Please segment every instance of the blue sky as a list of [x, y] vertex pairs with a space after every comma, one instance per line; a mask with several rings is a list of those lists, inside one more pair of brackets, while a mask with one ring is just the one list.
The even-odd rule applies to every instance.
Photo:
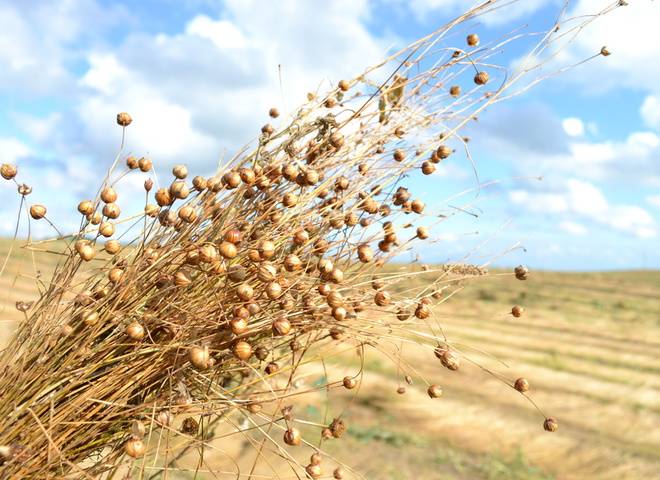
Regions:
[[[437, 28], [472, 3], [466, 0], [357, 0], [318, 1], [182, 0], [104, 1], [98, 0], [0, 1], [0, 161], [18, 163], [24, 179], [34, 186], [33, 202], [45, 202], [55, 223], [74, 229], [76, 203], [90, 195], [101, 172], [111, 164], [119, 142], [119, 130], [114, 123], [117, 111], [130, 111], [135, 120], [129, 131], [128, 150], [152, 157], [163, 173], [178, 163], [186, 163], [196, 173], [211, 174], [218, 161], [252, 139], [274, 104], [286, 113], [298, 104], [307, 92], [357, 74], [393, 50]], [[534, 268], [580, 269], [660, 268], [660, 61], [660, 4], [651, 0], [630, 0], [630, 4], [595, 22], [564, 51], [563, 62], [586, 58], [606, 45], [613, 53], [547, 80], [525, 94], [490, 108], [468, 130], [471, 152], [482, 182], [497, 181], [493, 186], [484, 188], [473, 210], [476, 216], [456, 215], [442, 225], [439, 243], [419, 252], [425, 262], [455, 260], [479, 244], [471, 259], [505, 265], [525, 263]], [[522, 26], [530, 33], [551, 25], [562, 3], [557, 0], [523, 0], [460, 28], [448, 41], [462, 42], [465, 34], [476, 31], [486, 42]], [[457, 192], [477, 185], [466, 156], [454, 155], [432, 178], [412, 179], [412, 186], [437, 203]], [[3, 213], [0, 234], [10, 234], [17, 195], [6, 181], [0, 187]], [[608, 0], [572, 0], [567, 14], [594, 13], [612, 2]], [[501, 65], [512, 65], [532, 43], [522, 41], [496, 59]], [[126, 188], [138, 187], [144, 179], [134, 176]], [[282, 69], [282, 86], [279, 81], [278, 64]]]

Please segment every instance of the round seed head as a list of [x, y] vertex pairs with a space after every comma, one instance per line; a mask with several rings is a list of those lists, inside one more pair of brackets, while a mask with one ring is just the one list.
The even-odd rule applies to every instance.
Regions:
[[209, 350], [207, 346], [202, 347], [194, 346], [189, 351], [189, 361], [195, 368], [199, 370], [204, 370], [210, 367], [210, 355]]
[[549, 432], [553, 432], [557, 430], [558, 428], [558, 423], [554, 418], [550, 417], [546, 419], [545, 420], [543, 426], [545, 430]]
[[153, 166], [153, 163], [150, 159], [143, 157], [139, 159], [138, 164], [139, 169], [143, 172], [147, 172], [151, 170]]
[[115, 219], [119, 217], [120, 213], [120, 209], [118, 205], [115, 203], [107, 203], [103, 208], [102, 212], [104, 216], [111, 219]]
[[302, 441], [302, 437], [300, 432], [297, 428], [293, 427], [289, 427], [284, 434], [284, 441], [287, 445], [294, 446], [299, 446]]
[[285, 317], [279, 317], [273, 322], [272, 327], [272, 331], [274, 335], [279, 336], [284, 336], [290, 333], [292, 328], [289, 320]]
[[85, 215], [89, 215], [93, 213], [94, 211], [94, 205], [92, 201], [86, 200], [87, 201], [83, 201], [78, 204], [78, 210], [81, 214]]
[[33, 219], [38, 220], [43, 218], [46, 216], [47, 210], [45, 206], [37, 204], [30, 206], [30, 215]]
[[98, 230], [100, 235], [104, 236], [105, 237], [109, 237], [113, 235], [115, 231], [115, 225], [110, 222], [102, 222], [100, 225]]
[[478, 85], [485, 85], [489, 80], [489, 76], [487, 72], [483, 71], [481, 71], [476, 74], [474, 78], [474, 83]]
[[131, 339], [137, 341], [141, 341], [145, 336], [145, 330], [143, 326], [137, 321], [133, 321], [127, 326], [125, 330], [125, 334]]
[[406, 157], [405, 152], [401, 149], [396, 149], [393, 154], [394, 161], [401, 162], [406, 159], [404, 158]]
[[521, 378], [516, 379], [515, 383], [514, 384], [514, 388], [518, 391], [522, 393], [527, 392], [529, 389], [529, 383], [526, 379], [521, 377]]
[[105, 187], [101, 192], [101, 200], [106, 203], [111, 203], [116, 202], [118, 196], [115, 190], [111, 187]]
[[126, 127], [131, 124], [132, 120], [131, 116], [127, 113], [126, 112], [122, 112], [117, 114], [117, 124], [123, 127]]
[[248, 360], [251, 356], [253, 352], [252, 348], [250, 344], [244, 341], [239, 341], [234, 345], [233, 352], [236, 357], [241, 360]]
[[333, 478], [336, 480], [342, 480], [344, 477], [344, 472], [342, 468], [341, 467], [337, 467], [333, 472]]
[[126, 166], [130, 169], [132, 170], [138, 168], [138, 159], [133, 156], [128, 156], [126, 159]]
[[5, 163], [0, 166], [0, 175], [6, 180], [12, 180], [17, 174], [17, 167], [14, 165]]
[[179, 179], [185, 179], [188, 175], [188, 170], [186, 166], [184, 165], [177, 165], [173, 167], [172, 172], [175, 177]]
[[355, 378], [349, 376], [345, 376], [347, 377], [344, 377], [342, 382], [344, 387], [349, 390], [353, 389], [357, 386], [357, 382]]
[[275, 118], [279, 117], [280, 113], [278, 109], [274, 107], [269, 109], [269, 115], [271, 118]]
[[317, 479], [321, 477], [323, 473], [322, 474], [322, 469], [320, 465], [318, 465], [310, 463], [310, 464], [306, 466], [305, 470], [308, 476], [312, 478], [313, 479]]
[[468, 45], [474, 47], [479, 45], [480, 40], [478, 35], [474, 33], [468, 35], [466, 40]]
[[515, 267], [514, 271], [515, 277], [519, 280], [527, 280], [529, 272], [528, 268], [522, 265], [518, 265], [520, 266]]
[[144, 443], [141, 439], [137, 438], [130, 438], [124, 446], [124, 450], [127, 455], [134, 458], [138, 458], [143, 457], [146, 451], [146, 447]]
[[522, 306], [516, 305], [512, 307], [511, 313], [514, 317], [518, 318], [522, 316], [524, 312], [524, 308]]
[[174, 200], [171, 195], [168, 189], [164, 188], [160, 188], [155, 195], [155, 199], [157, 203], [160, 207], [168, 206], [172, 204]]
[[80, 258], [85, 261], [89, 261], [93, 259], [95, 255], [95, 251], [94, 247], [88, 244], [84, 244], [86, 245], [82, 245], [78, 251]]
[[236, 257], [238, 253], [237, 247], [232, 243], [226, 241], [222, 241], [218, 249], [220, 253], [224, 258], [231, 259]]
[[115, 240], [109, 240], [105, 242], [104, 246], [104, 250], [109, 254], [113, 255], [119, 252], [121, 248], [121, 245], [119, 241]]
[[348, 91], [350, 87], [350, 83], [347, 80], [341, 79], [338, 84], [338, 88], [342, 91]]
[[456, 97], [460, 96], [461, 92], [461, 90], [460, 86], [456, 85], [452, 86], [451, 86], [449, 91], [451, 96], [456, 98]]
[[441, 397], [443, 392], [441, 387], [438, 385], [433, 384], [428, 387], [427, 392], [430, 398], [437, 398]]

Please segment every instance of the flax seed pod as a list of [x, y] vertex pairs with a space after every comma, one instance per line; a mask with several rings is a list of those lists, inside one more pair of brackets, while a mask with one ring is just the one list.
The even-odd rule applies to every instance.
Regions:
[[529, 389], [529, 383], [526, 379], [521, 377], [521, 378], [516, 379], [514, 383], [514, 388], [518, 391], [522, 393], [527, 392]]
[[115, 232], [115, 225], [110, 222], [102, 222], [98, 228], [99, 234], [105, 237], [109, 237], [113, 235]]
[[185, 287], [189, 286], [192, 282], [192, 281], [188, 275], [183, 271], [180, 270], [175, 273], [174, 278], [174, 284], [178, 287]]
[[117, 114], [117, 119], [116, 117], [117, 124], [123, 127], [126, 127], [132, 123], [132, 119], [130, 115], [126, 112], [122, 112]]
[[190, 362], [196, 369], [201, 370], [206, 370], [210, 365], [210, 354], [208, 346], [201, 347], [195, 346], [190, 349], [188, 353], [188, 357]]
[[440, 357], [441, 362], [443, 366], [450, 370], [454, 371], [459, 369], [460, 363], [460, 359], [457, 353], [451, 351], [446, 348], [442, 353]]
[[516, 267], [515, 267], [514, 271], [515, 277], [519, 280], [527, 280], [529, 272], [529, 271], [526, 266], [520, 265]]
[[160, 211], [160, 207], [156, 205], [152, 204], [146, 204], [144, 210], [145, 215], [153, 218], [157, 217]]
[[433, 384], [428, 387], [427, 392], [428, 396], [431, 398], [437, 398], [441, 397], [443, 393], [442, 388], [438, 385]]
[[310, 463], [306, 466], [305, 470], [308, 476], [312, 478], [312, 479], [316, 479], [320, 478], [323, 474], [321, 466]]
[[138, 168], [138, 159], [133, 156], [129, 155], [126, 159], [126, 166], [131, 170]]
[[558, 423], [553, 417], [549, 417], [545, 419], [543, 426], [545, 430], [549, 432], [553, 432], [557, 430], [558, 428]]
[[11, 180], [16, 177], [17, 173], [17, 168], [15, 165], [11, 164], [5, 164], [7, 163], [0, 165], [0, 175], [6, 180]]
[[401, 149], [395, 149], [393, 155], [393, 159], [398, 162], [401, 162], [405, 160], [405, 152]]
[[275, 118], [279, 117], [280, 113], [278, 109], [274, 107], [273, 107], [269, 109], [269, 115], [271, 118]]
[[299, 430], [294, 427], [289, 427], [285, 432], [283, 437], [284, 441], [287, 445], [294, 446], [299, 446], [302, 441], [302, 437]]
[[416, 233], [417, 238], [418, 238], [423, 240], [429, 238], [430, 234], [428, 228], [423, 226], [421, 226], [417, 228]]
[[518, 318], [522, 316], [524, 312], [524, 308], [522, 306], [516, 305], [512, 307], [511, 312], [512, 316]]
[[100, 317], [98, 312], [91, 310], [87, 310], [83, 312], [82, 311], [81, 318], [85, 325], [90, 327], [96, 325], [98, 322]]
[[143, 457], [146, 451], [146, 447], [144, 443], [141, 439], [132, 437], [134, 438], [129, 439], [124, 446], [124, 452], [129, 456], [133, 458], [138, 458]]
[[239, 341], [234, 345], [233, 350], [234, 355], [239, 359], [245, 361], [249, 359], [252, 355], [253, 351], [251, 345], [244, 341]]
[[469, 46], [474, 47], [479, 45], [480, 40], [478, 35], [474, 33], [467, 35], [466, 41]]
[[329, 97], [325, 100], [324, 105], [327, 108], [332, 108], [336, 106], [337, 105], [337, 101], [335, 97]]
[[193, 207], [187, 205], [182, 207], [178, 211], [178, 217], [183, 221], [187, 223], [192, 223], [197, 219], [197, 214]]
[[124, 274], [123, 270], [120, 268], [112, 268], [108, 273], [108, 278], [111, 283], [116, 284], [120, 282]]
[[266, 287], [266, 294], [269, 299], [274, 300], [278, 299], [282, 294], [282, 286], [277, 281], [273, 281], [273, 282], [268, 283]]
[[359, 260], [363, 263], [367, 263], [372, 261], [374, 256], [373, 250], [367, 245], [363, 244], [358, 247], [357, 250]]
[[488, 73], [484, 71], [480, 71], [475, 75], [474, 79], [474, 83], [478, 85], [484, 85], [489, 81], [489, 77]]
[[109, 254], [113, 255], [117, 253], [121, 250], [121, 245], [119, 241], [115, 240], [109, 240], [105, 242], [104, 246], [104, 250]]
[[194, 189], [198, 191], [202, 191], [206, 189], [207, 187], [207, 181], [204, 177], [200, 176], [195, 176], [192, 182]]
[[288, 254], [284, 259], [284, 263], [285, 269], [289, 272], [299, 271], [302, 267], [302, 262], [298, 256], [294, 254]]
[[436, 153], [440, 159], [445, 159], [449, 157], [452, 153], [452, 149], [446, 145], [442, 144], [437, 148]]
[[133, 321], [127, 326], [125, 330], [125, 334], [131, 339], [135, 341], [140, 341], [144, 339], [145, 335], [145, 330], [143, 326], [137, 321]]
[[109, 187], [106, 187], [102, 190], [100, 195], [101, 199], [104, 203], [113, 203], [117, 201], [118, 196], [116, 192], [113, 188], [108, 186]]
[[241, 335], [245, 333], [248, 329], [248, 322], [246, 318], [240, 317], [235, 317], [230, 320], [229, 325], [231, 330], [234, 335]]
[[189, 188], [184, 181], [180, 180], [176, 180], [171, 184], [169, 188], [169, 192], [172, 197], [176, 199], [183, 199], [187, 198], [190, 193]]
[[245, 283], [246, 284], [242, 284], [237, 287], [236, 292], [239, 298], [243, 301], [248, 301], [252, 299], [254, 295], [254, 290], [249, 284]]
[[46, 216], [47, 210], [45, 206], [37, 204], [31, 206], [29, 211], [30, 215], [34, 220], [38, 220], [43, 218]]
[[287, 207], [288, 208], [294, 207], [298, 202], [298, 196], [292, 192], [288, 192], [283, 196], [282, 201], [283, 206]]
[[425, 206], [424, 202], [418, 199], [416, 199], [412, 201], [411, 206], [412, 211], [418, 214], [422, 213], [425, 207]]
[[234, 189], [238, 187], [241, 182], [241, 177], [237, 172], [231, 171], [226, 173], [222, 177], [222, 182], [227, 189]]
[[102, 212], [104, 216], [111, 219], [115, 219], [119, 217], [120, 213], [120, 209], [116, 203], [108, 203], [103, 207]]
[[94, 211], [94, 205], [91, 201], [87, 200], [79, 203], [77, 208], [80, 213], [84, 215], [91, 215]]
[[450, 95], [455, 98], [460, 96], [461, 94], [461, 90], [460, 86], [456, 85], [450, 87]]
[[184, 165], [177, 165], [173, 167], [172, 172], [175, 177], [179, 179], [185, 179], [188, 175], [188, 170], [186, 166]]
[[268, 240], [264, 240], [259, 243], [258, 248], [259, 253], [262, 259], [268, 259], [272, 258], [275, 254], [275, 248], [274, 243]]
[[436, 169], [435, 165], [428, 161], [426, 161], [422, 163], [421, 169], [423, 174], [426, 175], [430, 175], [434, 173]]
[[238, 253], [237, 247], [232, 243], [226, 241], [222, 241], [218, 248], [220, 255], [227, 259], [231, 259], [236, 257]]
[[153, 163], [150, 159], [143, 157], [139, 159], [138, 164], [139, 169], [143, 172], [147, 172], [151, 170], [153, 166]]
[[337, 467], [333, 472], [333, 478], [336, 480], [342, 480], [344, 477], [344, 472], [342, 468], [341, 467]]
[[338, 87], [341, 91], [345, 92], [349, 90], [350, 86], [350, 83], [346, 80], [340, 80], [338, 83]]
[[378, 306], [385, 306], [389, 304], [391, 300], [391, 297], [389, 293], [384, 291], [379, 291], [375, 294], [374, 299], [374, 303]]
[[292, 328], [290, 323], [287, 318], [282, 316], [277, 318], [272, 325], [272, 331], [274, 335], [279, 336], [284, 336], [290, 333]]
[[158, 205], [162, 207], [168, 206], [172, 204], [174, 200], [168, 189], [164, 188], [160, 188], [155, 195], [155, 199]]
[[350, 390], [355, 388], [357, 386], [357, 382], [355, 378], [353, 377], [347, 376], [345, 377], [344, 377], [342, 382], [344, 387], [345, 388]]

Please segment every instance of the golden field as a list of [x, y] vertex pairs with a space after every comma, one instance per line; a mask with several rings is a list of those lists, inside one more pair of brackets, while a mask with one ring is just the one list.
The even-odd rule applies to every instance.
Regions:
[[[342, 412], [350, 427], [343, 440], [327, 444], [328, 453], [350, 465], [367, 479], [660, 479], [660, 281], [660, 272], [565, 273], [533, 272], [526, 283], [498, 275], [470, 280], [461, 292], [435, 308], [434, 314], [448, 339], [461, 347], [476, 364], [465, 362], [457, 373], [442, 368], [429, 349], [405, 346], [404, 357], [419, 375], [443, 386], [443, 398], [429, 400], [422, 381], [415, 380], [402, 396], [395, 391], [403, 382], [397, 363], [374, 351], [365, 355], [366, 371], [359, 391], [333, 391], [332, 416]], [[57, 255], [33, 254], [16, 248], [0, 280], [1, 340], [4, 344], [22, 315], [14, 308], [15, 301], [36, 299], [39, 282], [48, 280]], [[530, 396], [545, 414], [557, 418], [561, 427], [552, 435], [542, 429], [543, 416], [532, 404], [505, 383], [488, 374], [481, 367], [493, 369], [510, 381], [522, 375], [531, 382]], [[304, 409], [307, 418], [323, 421], [327, 401], [318, 395], [308, 397], [297, 408]], [[357, 371], [358, 357], [345, 355], [327, 366], [333, 378]], [[239, 456], [239, 463], [249, 466], [256, 452], [237, 441], [222, 448]], [[509, 312], [514, 303], [526, 307], [522, 318], [513, 318]], [[3, 261], [9, 244], [5, 241], [0, 246]], [[310, 371], [309, 383], [323, 372]], [[176, 478], [194, 478], [194, 474], [182, 474]], [[217, 478], [201, 473], [195, 478]]]

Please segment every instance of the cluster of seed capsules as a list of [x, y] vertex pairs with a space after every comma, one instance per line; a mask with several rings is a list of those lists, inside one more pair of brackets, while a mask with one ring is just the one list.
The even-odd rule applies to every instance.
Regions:
[[[117, 468], [123, 453], [133, 458], [162, 455], [153, 437], [156, 429], [179, 438], [177, 446], [182, 452], [199, 444], [223, 419], [243, 416], [251, 420], [246, 430], [264, 433], [265, 420], [287, 446], [307, 445], [315, 450], [308, 465], [301, 465], [308, 477], [321, 478], [323, 452], [296, 427], [298, 419], [287, 399], [298, 389], [295, 373], [328, 355], [329, 349], [378, 347], [381, 341], [410, 341], [415, 330], [434, 321], [433, 302], [444, 298], [443, 292], [461, 278], [487, 273], [478, 266], [461, 265], [427, 268], [425, 274], [436, 274], [434, 280], [414, 290], [397, 288], [406, 282], [407, 275], [387, 268], [389, 261], [421, 242], [434, 245], [433, 229], [441, 220], [403, 183], [413, 169], [429, 175], [455, 152], [448, 144], [456, 131], [429, 132], [429, 125], [447, 125], [453, 114], [420, 111], [426, 95], [437, 95], [427, 76], [409, 77], [397, 72], [379, 87], [380, 94], [354, 92], [362, 80], [342, 81], [325, 97], [311, 96], [286, 127], [263, 126], [255, 150], [232, 161], [215, 176], [190, 178], [187, 166], [174, 166], [170, 185], [157, 187], [151, 159], [129, 156], [106, 177], [96, 198], [80, 201], [81, 228], [70, 240], [52, 281], [37, 303], [24, 311], [32, 323], [21, 330], [7, 351], [27, 355], [35, 363], [16, 369], [6, 366], [6, 384], [38, 376], [49, 363], [48, 378], [27, 388], [16, 404], [30, 403], [30, 410], [2, 411], [13, 426], [4, 433], [2, 459], [18, 472], [51, 471], [62, 466], [33, 418], [52, 418], [50, 438], [61, 438], [59, 453], [75, 465], [87, 461], [86, 474], [104, 474]], [[117, 182], [136, 171], [145, 173], [143, 213], [122, 219]], [[427, 336], [413, 340], [426, 344], [442, 366], [451, 371], [459, 369], [462, 354], [441, 336], [429, 344]], [[341, 415], [318, 429], [321, 439], [340, 438], [348, 427]], [[318, 392], [330, 387], [357, 388], [359, 374], [305, 389]], [[33, 220], [47, 219], [47, 207], [35, 204], [28, 209]], [[25, 340], [39, 336], [46, 340], [25, 354]], [[425, 387], [430, 398], [442, 396], [441, 385], [430, 383]], [[473, 83], [482, 88], [489, 81], [486, 71], [477, 71]], [[17, 168], [2, 164], [2, 177], [15, 181]], [[285, 447], [276, 442], [268, 447], [293, 463]], [[444, 97], [458, 99], [462, 93], [459, 85], [450, 85]], [[116, 120], [123, 129], [132, 123], [129, 113], [119, 113]], [[520, 392], [528, 391], [528, 382], [520, 377], [510, 385]], [[467, 54], [459, 50], [449, 55], [446, 65], [453, 65]], [[557, 428], [556, 420], [547, 417], [543, 426], [550, 432]], [[517, 267], [514, 276], [526, 280], [527, 268]], [[478, 36], [469, 35], [467, 45], [477, 47]], [[333, 478], [345, 478], [342, 467], [335, 468]], [[27, 197], [29, 187], [19, 184], [19, 193]], [[514, 306], [512, 316], [521, 317], [522, 307]], [[492, 98], [492, 92], [481, 92], [478, 100]], [[83, 419], [73, 436], [70, 424]], [[281, 113], [273, 107], [268, 114], [277, 119]], [[48, 402], [39, 391], [49, 391]]]

